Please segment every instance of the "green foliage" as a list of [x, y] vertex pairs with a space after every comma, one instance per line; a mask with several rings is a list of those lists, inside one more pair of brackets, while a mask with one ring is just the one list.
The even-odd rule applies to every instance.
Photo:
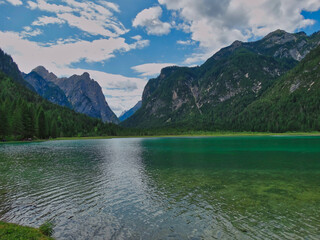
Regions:
[[37, 129], [39, 138], [44, 139], [47, 137], [47, 127], [45, 115], [43, 110], [42, 107], [39, 111], [39, 113], [37, 117]]
[[39, 228], [40, 232], [46, 236], [51, 237], [53, 233], [53, 229], [54, 225], [52, 222], [48, 221], [46, 221], [46, 222], [42, 224]]
[[[320, 39], [320, 32], [309, 37], [303, 33], [295, 34], [296, 41], [290, 41], [279, 44], [273, 44], [272, 39], [278, 37], [283, 38], [287, 34], [282, 31], [276, 31], [269, 36], [259, 41], [252, 43], [236, 43], [220, 51], [200, 67], [188, 68], [171, 67], [163, 69], [159, 77], [149, 81], [144, 91], [142, 107], [132, 116], [121, 124], [122, 126], [143, 128], [149, 131], [162, 132], [171, 129], [173, 133], [181, 131], [199, 130], [214, 131], [247, 131], [270, 132], [305, 131], [320, 131], [320, 125], [320, 58], [320, 52], [319, 47], [310, 52], [301, 63], [289, 57], [289, 50], [303, 47], [302, 52], [316, 47]], [[285, 54], [277, 58], [278, 54]]]
[[105, 136], [126, 135], [126, 130], [114, 124], [104, 123], [99, 120], [87, 116], [73, 111], [66, 107], [62, 107], [49, 102], [41, 97], [37, 94], [0, 72], [0, 135], [1, 139], [16, 140], [22, 140], [32, 138], [38, 138], [42, 139], [59, 137], [86, 136]]
[[49, 235], [44, 235], [44, 234], [40, 232], [40, 230], [34, 228], [22, 226], [15, 224], [8, 223], [1, 221], [0, 222], [0, 239], [3, 240], [52, 240], [54, 239], [48, 236]]
[[[266, 89], [271, 86], [278, 76], [289, 70], [289, 66], [285, 62], [277, 60], [272, 57], [259, 55], [245, 48], [240, 47], [211, 64], [205, 63], [201, 67], [191, 68], [184, 68], [172, 67], [164, 70], [158, 78], [150, 80], [145, 89], [145, 93], [143, 106], [131, 117], [122, 123], [123, 126], [129, 127], [152, 128], [156, 127], [167, 128], [171, 128], [219, 130], [229, 130], [230, 120], [246, 108], [251, 103], [261, 96]], [[178, 99], [175, 104], [174, 95], [175, 93]]]
[[309, 54], [299, 65], [277, 81], [262, 97], [250, 105], [235, 119], [238, 129], [242, 130], [261, 131], [279, 132], [294, 131], [320, 131], [320, 85], [320, 46]]

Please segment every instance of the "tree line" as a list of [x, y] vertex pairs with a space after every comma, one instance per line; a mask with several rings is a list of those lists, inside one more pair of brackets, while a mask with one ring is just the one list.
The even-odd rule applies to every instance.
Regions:
[[0, 139], [15, 140], [32, 139], [36, 138], [43, 139], [61, 137], [87, 136], [116, 135], [123, 133], [123, 129], [115, 124], [104, 123], [100, 120], [89, 117], [83, 114], [77, 113], [70, 109], [53, 104], [42, 98], [38, 95], [0, 72]]

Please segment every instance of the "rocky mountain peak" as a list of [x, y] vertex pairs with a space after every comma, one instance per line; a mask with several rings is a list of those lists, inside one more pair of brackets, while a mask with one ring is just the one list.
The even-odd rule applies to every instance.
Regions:
[[233, 51], [242, 46], [243, 44], [241, 41], [237, 40], [233, 42], [230, 47], [230, 50]]
[[296, 34], [288, 33], [286, 31], [278, 29], [278, 30], [275, 31], [270, 33], [261, 40], [263, 40], [269, 44], [274, 45], [280, 45], [284, 44], [288, 42], [297, 40]]
[[92, 81], [95, 82], [90, 76], [89, 73], [85, 72], [81, 75], [73, 74], [75, 75], [73, 75], [69, 78], [63, 78], [63, 80], [69, 79], [70, 80], [77, 82], [81, 81], [82, 82], [88, 84]]
[[57, 77], [54, 73], [50, 72], [43, 66], [39, 66], [32, 70], [32, 71], [37, 73], [43, 78], [46, 80], [51, 81], [53, 81], [57, 79]]
[[86, 79], [90, 79], [91, 80], [90, 76], [88, 72], [85, 72], [80, 76]]
[[282, 36], [286, 34], [289, 34], [285, 31], [280, 29], [278, 29], [276, 30], [272, 32], [271, 32], [264, 37], [266, 39], [267, 39], [273, 36]]
[[286, 72], [297, 65], [306, 55], [320, 43], [320, 35], [307, 36], [303, 33], [288, 33], [282, 30], [276, 30], [260, 40], [253, 42], [244, 42], [236, 41], [231, 45], [221, 49], [198, 68], [174, 67], [163, 68], [159, 77], [149, 80], [143, 92], [141, 108], [121, 124], [125, 126], [150, 128], [168, 126], [172, 127], [183, 126], [188, 122], [192, 122], [192, 128], [205, 121], [210, 128], [216, 124], [217, 129], [227, 122], [226, 127], [228, 127], [228, 119], [245, 108], [258, 98], [281, 76]]
[[160, 78], [164, 78], [171, 74], [175, 72], [179, 67], [175, 66], [168, 66], [170, 67], [166, 67], [162, 69], [161, 68]]
[[39, 95], [53, 103], [57, 104], [61, 106], [65, 106], [71, 108], [72, 108], [71, 104], [62, 90], [54, 83], [42, 77], [38, 72], [42, 73], [42, 75], [49, 76], [50, 76], [50, 73], [43, 67], [41, 66], [27, 74], [24, 75], [24, 79], [30, 84], [32, 85], [32, 86]]
[[230, 45], [236, 47], [240, 47], [242, 44], [242, 42], [238, 40], [235, 41]]

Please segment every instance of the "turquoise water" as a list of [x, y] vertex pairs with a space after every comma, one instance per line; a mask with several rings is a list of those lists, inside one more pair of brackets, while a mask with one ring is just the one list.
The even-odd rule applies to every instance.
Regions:
[[55, 221], [54, 235], [55, 239], [320, 239], [320, 137], [215, 137], [211, 138], [176, 138], [84, 140], [80, 141], [54, 141], [50, 142], [0, 145], [0, 219], [25, 225], [38, 226], [47, 220]]

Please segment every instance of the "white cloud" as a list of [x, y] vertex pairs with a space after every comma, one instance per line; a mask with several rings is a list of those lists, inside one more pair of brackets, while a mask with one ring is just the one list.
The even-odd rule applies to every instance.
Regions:
[[61, 19], [68, 23], [71, 27], [76, 27], [80, 29], [93, 35], [100, 35], [113, 37], [117, 36], [117, 34], [112, 32], [104, 27], [99, 21], [89, 19], [73, 15], [74, 14], [67, 13], [63, 13], [65, 14], [58, 14], [57, 16]]
[[37, 36], [43, 33], [42, 32], [40, 29], [31, 30], [33, 29], [26, 27], [25, 28], [26, 31], [21, 32], [21, 36], [26, 37], [32, 37]]
[[141, 35], [137, 35], [132, 37], [131, 38], [138, 41], [142, 39], [142, 36]]
[[177, 44], [182, 45], [193, 45], [196, 43], [194, 41], [190, 40], [182, 41], [184, 40], [179, 40], [178, 39]]
[[48, 1], [40, 0], [35, 1], [37, 2], [29, 1], [27, 3], [32, 10], [38, 9], [44, 11], [52, 12], [54, 13], [58, 13], [73, 12], [74, 11], [72, 7], [67, 6], [63, 5], [60, 5], [48, 3], [46, 2]]
[[105, 0], [101, 0], [98, 2], [102, 5], [103, 5], [108, 8], [116, 12], [120, 12], [119, 6], [116, 4], [111, 2], [103, 1]]
[[229, 45], [235, 40], [247, 41], [252, 38], [262, 37], [268, 33], [277, 29], [282, 29], [291, 32], [296, 30], [313, 24], [314, 20], [306, 19], [301, 15], [301, 10], [312, 11], [317, 11], [320, 7], [320, 1], [316, 0], [223, 0], [200, 0], [196, 1], [192, 0], [157, 0], [161, 5], [172, 11], [172, 17], [183, 22], [173, 26], [178, 29], [182, 29], [186, 32], [191, 33], [191, 40], [199, 42], [199, 51], [188, 58], [185, 63], [193, 63], [204, 60], [208, 57], [208, 53], [214, 53], [222, 47]]
[[118, 115], [123, 111], [133, 106], [136, 102], [140, 100], [143, 90], [147, 80], [140, 78], [131, 78], [120, 75], [113, 74], [85, 69], [74, 69], [69, 67], [71, 63], [75, 63], [84, 60], [88, 62], [100, 62], [106, 60], [115, 56], [116, 52], [122, 51], [126, 52], [136, 48], [140, 48], [149, 44], [148, 40], [140, 39], [131, 44], [126, 43], [124, 38], [119, 38], [99, 39], [91, 42], [82, 40], [76, 41], [69, 39], [63, 39], [55, 44], [47, 45], [44, 46], [39, 43], [33, 42], [26, 39], [20, 34], [12, 32], [0, 32], [0, 45], [3, 50], [12, 56], [14, 60], [18, 65], [21, 71], [28, 73], [37, 66], [42, 65], [59, 76], [69, 76], [73, 74], [81, 74], [86, 71], [100, 84], [103, 89], [104, 94], [108, 96], [107, 101], [112, 109], [119, 109], [115, 111]]
[[[150, 41], [142, 39], [131, 44], [126, 43], [124, 38], [119, 38], [99, 39], [92, 41], [79, 40], [77, 41], [62, 41], [55, 44], [44, 46], [39, 43], [33, 42], [23, 38], [20, 34], [12, 32], [0, 32], [0, 45], [4, 50], [8, 50], [9, 53], [13, 55], [23, 71], [29, 71], [36, 66], [44, 64], [45, 66], [64, 67], [82, 60], [89, 62], [100, 62], [114, 57], [116, 52], [126, 52], [130, 50], [147, 46]], [[13, 53], [9, 50], [15, 49]]]
[[146, 64], [145, 64], [134, 66], [130, 69], [132, 69], [140, 74], [140, 76], [145, 77], [153, 77], [160, 74], [161, 70], [162, 69], [169, 66], [173, 66], [177, 64], [169, 63], [148, 63]]
[[171, 30], [171, 26], [170, 24], [166, 22], [162, 22], [159, 18], [160, 18], [162, 14], [162, 10], [160, 6], [155, 6], [157, 7], [153, 7], [146, 9], [145, 9], [139, 13], [137, 15], [133, 21], [133, 27], [145, 27], [148, 34], [151, 35], [164, 35], [169, 34]]
[[41, 17], [39, 17], [36, 21], [32, 22], [31, 26], [32, 25], [37, 26], [44, 26], [50, 24], [61, 24], [65, 23], [65, 21], [61, 19], [55, 17], [43, 16]]
[[42, 11], [48, 11], [56, 15], [53, 17], [43, 17], [34, 22], [33, 21], [33, 25], [37, 25], [41, 26], [54, 23], [57, 24], [67, 23], [71, 27], [75, 27], [83, 31], [92, 35], [101, 35], [107, 37], [117, 37], [124, 34], [128, 31], [120, 21], [114, 16], [113, 12], [120, 12], [118, 5], [105, 1], [101, 1], [97, 4], [91, 1], [86, 1], [82, 2], [73, 0], [62, 0], [63, 4], [57, 4], [49, 3], [43, 0], [38, 0], [36, 1], [28, 1], [29, 8], [33, 10], [38, 9]]
[[22, 5], [23, 4], [21, 0], [6, 0], [7, 2], [15, 6]]

